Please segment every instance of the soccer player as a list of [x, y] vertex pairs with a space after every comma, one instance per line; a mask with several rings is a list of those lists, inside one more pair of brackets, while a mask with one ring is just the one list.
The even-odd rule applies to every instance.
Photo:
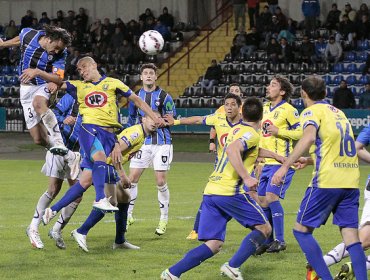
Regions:
[[365, 255], [358, 236], [359, 176], [359, 167], [354, 138], [351, 126], [344, 113], [325, 101], [326, 91], [325, 82], [320, 78], [312, 76], [303, 80], [301, 95], [306, 108], [301, 114], [301, 124], [303, 128], [303, 135], [288, 158], [273, 176], [271, 183], [277, 186], [282, 184], [291, 164], [309, 149], [314, 166], [313, 177], [301, 203], [293, 233], [306, 257], [308, 262], [323, 280], [329, 280], [333, 279], [323, 258], [321, 248], [313, 236], [313, 230], [326, 223], [329, 216], [333, 212], [333, 223], [339, 226], [340, 231], [348, 252], [351, 258], [356, 279], [367, 279]]
[[[122, 154], [122, 158], [121, 163], [113, 163], [111, 158], [108, 158], [108, 172], [106, 180], [106, 189], [107, 197], [111, 197], [112, 204], [117, 206], [119, 210], [115, 212], [116, 230], [116, 237], [113, 245], [113, 249], [139, 249], [141, 248], [126, 241], [125, 236], [128, 210], [130, 199], [130, 195], [127, 188], [130, 188], [131, 184], [122, 167], [140, 149], [146, 137], [156, 131], [156, 127], [154, 121], [148, 117], [142, 117], [143, 122], [125, 129], [118, 136], [120, 151]], [[86, 240], [87, 235], [90, 229], [94, 226], [105, 216], [104, 212], [93, 209], [87, 219], [81, 227], [72, 231], [72, 236], [78, 244], [80, 248], [86, 252], [88, 251]]]
[[[273, 151], [282, 156], [288, 156], [292, 150], [293, 140], [298, 140], [301, 135], [301, 132], [298, 111], [291, 105], [288, 102], [293, 90], [291, 83], [286, 78], [279, 76], [275, 76], [270, 82], [266, 89], [266, 97], [269, 101], [264, 104], [264, 114], [261, 127], [261, 147], [268, 150]], [[260, 203], [273, 228], [273, 233], [267, 241], [257, 250], [256, 254], [259, 255], [265, 252], [278, 252], [286, 249], [286, 245], [284, 237], [284, 211], [279, 199], [284, 199], [285, 194], [291, 183], [295, 171], [291, 166], [281, 186], [277, 187], [271, 184], [271, 177], [282, 164], [273, 159], [266, 159], [265, 163], [260, 174], [258, 192]], [[275, 240], [273, 239], [275, 233]]]
[[[158, 193], [158, 199], [160, 211], [160, 220], [154, 234], [162, 235], [166, 232], [168, 220], [170, 194], [167, 182], [167, 173], [170, 168], [173, 155], [173, 149], [170, 128], [166, 126], [158, 130], [153, 134], [147, 137], [142, 147], [131, 160], [129, 177], [131, 182], [131, 190], [130, 188], [131, 200], [129, 210], [128, 225], [134, 223], [133, 213], [134, 205], [137, 198], [138, 190], [138, 183], [140, 178], [143, 173], [149, 166], [153, 166]], [[141, 65], [141, 73], [140, 78], [142, 81], [142, 88], [137, 92], [137, 96], [148, 104], [153, 110], [157, 111], [163, 116], [167, 114], [177, 115], [172, 96], [156, 85], [157, 75], [157, 67], [150, 63]], [[129, 108], [129, 117], [128, 126], [136, 124], [145, 113], [135, 104], [130, 101]]]
[[[82, 57], [77, 64], [77, 69], [84, 81], [68, 81], [59, 86], [63, 89], [65, 89], [76, 99], [79, 104], [79, 112], [82, 116], [82, 123], [79, 135], [79, 140], [81, 147], [84, 152], [84, 158], [81, 165], [84, 169], [78, 182], [70, 188], [62, 199], [52, 207], [46, 209], [43, 218], [43, 223], [47, 224], [53, 216], [66, 205], [73, 201], [77, 197], [81, 196], [90, 185], [94, 184], [96, 194], [96, 198], [93, 207], [104, 211], [116, 211], [119, 209], [113, 206], [105, 196], [104, 191], [104, 187], [107, 168], [106, 160], [113, 150], [114, 146], [118, 146], [114, 132], [122, 127], [118, 120], [118, 114], [117, 99], [124, 98], [132, 101], [155, 121], [156, 125], [163, 125], [164, 121], [156, 116], [149, 106], [139, 98], [123, 83], [119, 80], [101, 75], [98, 70], [96, 62], [90, 57]], [[119, 161], [121, 157], [120, 153], [113, 153], [112, 156], [114, 162]], [[51, 89], [55, 91], [55, 84]]]
[[[216, 133], [215, 134], [217, 137], [217, 154], [216, 159], [215, 166], [217, 166], [217, 159], [221, 158], [224, 146], [230, 129], [240, 123], [241, 119], [240, 111], [242, 102], [240, 97], [234, 94], [230, 93], [225, 96], [223, 108], [224, 112], [223, 113], [207, 115], [208, 116], [194, 116], [186, 118], [182, 118], [179, 120], [175, 120], [171, 117], [164, 117], [170, 125], [180, 125], [203, 124], [213, 127]], [[201, 205], [198, 210], [194, 224], [193, 229], [190, 233], [187, 238], [189, 240], [196, 240], [198, 236], [199, 221], [201, 213]]]
[[248, 98], [242, 106], [243, 121], [231, 129], [221, 157], [214, 171], [211, 175], [204, 191], [199, 228], [199, 240], [204, 241], [204, 243], [188, 252], [179, 262], [162, 272], [161, 279], [168, 280], [180, 279], [180, 275], [197, 266], [220, 251], [225, 238], [227, 223], [234, 217], [243, 227], [251, 228], [252, 232], [248, 234], [242, 242], [239, 249], [229, 261], [221, 266], [221, 272], [231, 279], [243, 279], [239, 268], [255, 251], [257, 246], [263, 243], [271, 232], [271, 227], [261, 208], [245, 191], [243, 185], [247, 186], [252, 190], [256, 190], [258, 181], [250, 175], [258, 155], [265, 156], [278, 156], [266, 150], [259, 152], [259, 135], [258, 130], [263, 114], [263, 105], [257, 98]]
[[[359, 226], [359, 238], [361, 242], [363, 248], [366, 249], [370, 247], [370, 179], [369, 175], [364, 191], [364, 199], [365, 201]], [[359, 158], [365, 162], [370, 163], [370, 154], [366, 148], [370, 143], [370, 126], [363, 129], [358, 136], [355, 142], [356, 150]], [[325, 262], [327, 266], [330, 266], [341, 261], [344, 258], [349, 256], [349, 253], [344, 243], [342, 242], [336, 246], [329, 252], [323, 257]], [[341, 280], [352, 279], [354, 276], [353, 270], [352, 263], [348, 262], [342, 266], [340, 271], [337, 275], [335, 279]], [[316, 272], [312, 270], [312, 268], [308, 265], [307, 275], [314, 279]], [[370, 270], [370, 256], [368, 256], [366, 262], [366, 266], [367, 270]]]
[[47, 86], [47, 82], [61, 83], [64, 76], [65, 62], [67, 54], [66, 48], [70, 45], [72, 39], [70, 34], [65, 30], [61, 28], [49, 26], [45, 26], [43, 30], [36, 30], [29, 28], [22, 29], [19, 36], [7, 41], [0, 40], [0, 48], [21, 46], [21, 59], [19, 67], [19, 78], [21, 83], [20, 90], [20, 100], [22, 105], [27, 128], [30, 132], [30, 134], [36, 144], [41, 145], [47, 148], [54, 154], [67, 155], [67, 160], [73, 163], [74, 157], [73, 153], [67, 154], [68, 150], [65, 146], [58, 126], [58, 122], [52, 110], [48, 108], [49, 99], [51, 94]]
[[[49, 183], [47, 191], [41, 195], [36, 206], [34, 216], [26, 232], [33, 247], [40, 249], [45, 248], [39, 234], [38, 228], [45, 210], [57, 195], [61, 189], [64, 179], [67, 179], [70, 186], [76, 183], [76, 180], [71, 178], [69, 167], [65, 162], [63, 157], [58, 155], [54, 155], [49, 151], [47, 151], [45, 163], [42, 168], [42, 173], [49, 177]], [[63, 138], [66, 147], [72, 151], [78, 150], [79, 146], [78, 141], [78, 135], [81, 125], [81, 117], [78, 113], [78, 105], [74, 98], [69, 94], [65, 94], [58, 102], [54, 110]], [[81, 199], [77, 199], [65, 207], [64, 207], [58, 220], [49, 232], [49, 236], [54, 239], [58, 248], [62, 249], [66, 248], [61, 232], [77, 208]], [[76, 152], [77, 161], [80, 162], [80, 154]], [[79, 172], [79, 165], [76, 165], [77, 171], [73, 171], [72, 173]]]

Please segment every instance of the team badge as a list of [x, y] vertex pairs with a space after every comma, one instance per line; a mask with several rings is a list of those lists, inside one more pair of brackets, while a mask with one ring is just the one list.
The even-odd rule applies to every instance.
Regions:
[[109, 87], [109, 85], [108, 84], [104, 84], [103, 86], [103, 90], [107, 91]]
[[48, 59], [47, 57], [48, 61], [49, 61], [53, 60], [53, 55], [48, 55]]
[[162, 162], [165, 163], [167, 162], [168, 158], [167, 156], [162, 156]]
[[273, 117], [274, 119], [278, 119], [279, 114], [278, 110], [277, 112], [275, 112]]
[[295, 118], [299, 118], [299, 114], [298, 111], [294, 111], [294, 114]]
[[159, 99], [156, 99], [155, 104], [156, 107], [159, 107], [160, 103]]
[[239, 132], [240, 128], [236, 128], [233, 132], [233, 136], [234, 135]]
[[134, 133], [130, 135], [131, 140], [136, 140], [134, 139], [138, 138], [139, 134], [138, 132], [134, 132]]
[[85, 102], [86, 106], [92, 108], [101, 107], [105, 106], [105, 105], [107, 102], [108, 97], [107, 97], [106, 93], [102, 92], [91, 92], [85, 96]]

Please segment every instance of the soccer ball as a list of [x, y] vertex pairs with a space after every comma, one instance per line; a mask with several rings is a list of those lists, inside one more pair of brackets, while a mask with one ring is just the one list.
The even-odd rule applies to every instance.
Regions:
[[164, 45], [164, 40], [161, 34], [158, 32], [154, 30], [149, 30], [145, 32], [144, 32], [139, 39], [139, 45], [141, 50], [145, 53], [149, 55], [155, 55], [159, 53], [162, 49]]

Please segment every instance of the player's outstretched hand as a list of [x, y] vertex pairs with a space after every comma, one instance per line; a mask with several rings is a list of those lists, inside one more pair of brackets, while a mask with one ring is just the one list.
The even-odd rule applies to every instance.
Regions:
[[209, 146], [209, 153], [216, 153], [216, 144], [214, 143], [210, 143]]
[[167, 125], [172, 126], [174, 124], [174, 120], [173, 115], [169, 114], [166, 114], [164, 117], [164, 119]]
[[33, 69], [29, 68], [24, 70], [23, 71], [19, 78], [22, 84], [23, 83], [27, 83], [31, 80], [37, 76], [38, 76], [40, 70], [38, 69]]
[[294, 164], [293, 166], [298, 169], [302, 169], [306, 167], [306, 166], [310, 164], [309, 159], [305, 157], [300, 157]]
[[121, 183], [122, 183], [122, 187], [125, 189], [131, 188], [131, 182], [130, 180], [125, 173], [124, 173], [120, 175]]
[[58, 90], [58, 85], [52, 82], [49, 82], [47, 85], [47, 87], [51, 94], [53, 94], [57, 92]]
[[113, 163], [116, 164], [121, 163], [122, 154], [121, 153], [121, 149], [119, 143], [116, 143], [112, 151], [110, 156], [111, 156]]
[[69, 125], [74, 125], [76, 122], [76, 117], [71, 116], [67, 116], [63, 121], [64, 124]]
[[244, 180], [244, 184], [248, 187], [250, 191], [255, 191], [257, 189], [258, 181], [257, 179], [250, 176], [249, 178], [245, 179]]
[[163, 118], [159, 117], [157, 117], [154, 121], [156, 126], [159, 127], [164, 127], [168, 125]]
[[271, 185], [279, 186], [282, 185], [283, 182], [286, 174], [288, 170], [284, 165], [277, 170], [273, 176], [271, 181]]
[[272, 124], [270, 124], [267, 128], [267, 132], [273, 135], [273, 136], [277, 136], [278, 135], [278, 131], [279, 131], [278, 127]]

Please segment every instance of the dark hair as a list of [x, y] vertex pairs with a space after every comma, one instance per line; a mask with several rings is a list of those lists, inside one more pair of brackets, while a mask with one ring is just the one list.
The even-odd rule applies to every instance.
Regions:
[[273, 79], [277, 80], [280, 85], [282, 91], [286, 92], [285, 93], [283, 97], [284, 100], [288, 101], [291, 96], [293, 92], [293, 87], [289, 80], [286, 78], [282, 76], [276, 75]]
[[67, 47], [71, 44], [72, 40], [72, 38], [69, 32], [62, 28], [54, 26], [47, 25], [43, 27], [46, 33], [45, 35], [48, 39], [49, 37], [51, 41], [56, 41], [61, 40], [66, 47]]
[[240, 107], [242, 103], [241, 99], [240, 97], [236, 95], [231, 93], [227, 93], [224, 99], [225, 102], [227, 98], [228, 99], [235, 99], [237, 103], [238, 107]]
[[140, 71], [141, 75], [145, 68], [146, 69], [152, 69], [156, 72], [157, 72], [157, 68], [158, 69], [155, 64], [151, 63], [145, 63], [147, 64], [143, 64], [140, 69]]
[[46, 15], [47, 17], [47, 12], [42, 12], [42, 16]]
[[242, 108], [242, 112], [243, 118], [245, 121], [256, 122], [262, 120], [263, 114], [263, 107], [262, 103], [258, 98], [254, 97], [248, 97], [244, 102]]
[[323, 79], [316, 76], [310, 76], [302, 81], [302, 89], [306, 92], [308, 96], [311, 100], [316, 101], [324, 99], [326, 96], [326, 87], [325, 82]]

